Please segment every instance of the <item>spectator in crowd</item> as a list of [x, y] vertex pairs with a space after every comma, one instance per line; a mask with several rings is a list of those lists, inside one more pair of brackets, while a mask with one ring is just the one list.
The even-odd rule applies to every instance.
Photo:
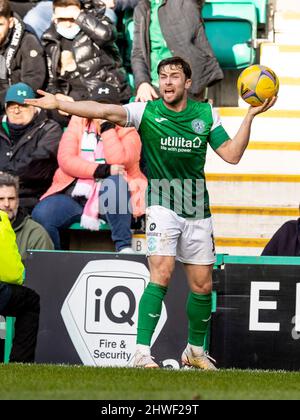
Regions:
[[8, 88], [5, 98], [5, 115], [1, 118], [0, 135], [0, 171], [7, 172], [20, 177], [20, 203], [21, 207], [25, 207], [30, 212], [41, 196], [50, 186], [52, 178], [57, 167], [57, 153], [58, 145], [62, 135], [62, 131], [60, 127], [56, 122], [49, 119], [46, 112], [24, 104], [24, 99], [29, 98], [34, 98], [35, 94], [29, 85], [22, 83], [18, 83]]
[[118, 18], [119, 13], [128, 10], [132, 10], [137, 4], [139, 0], [103, 0], [103, 2], [106, 6], [106, 14], [111, 20], [114, 24], [117, 24]]
[[223, 73], [214, 55], [206, 37], [201, 13], [204, 0], [140, 0], [134, 10], [134, 33], [131, 64], [137, 90], [136, 95], [136, 100], [145, 102], [159, 97], [157, 67], [160, 60], [174, 56], [180, 56], [190, 63], [193, 75], [193, 82], [189, 92], [192, 99], [203, 100], [205, 95], [205, 88], [223, 79]]
[[19, 207], [19, 200], [18, 195], [19, 185], [18, 178], [6, 173], [0, 173], [0, 210], [6, 212], [8, 216], [16, 235], [16, 239], [19, 252], [21, 255], [23, 263], [25, 263], [28, 249], [42, 249], [53, 250], [54, 246], [48, 234], [44, 228], [36, 222], [32, 220], [30, 216], [23, 209]]
[[26, 14], [39, 3], [44, 3], [44, 1], [38, 0], [32, 0], [28, 1], [20, 0], [12, 0], [14, 1], [10, 1], [11, 9], [16, 13], [23, 19]]
[[[115, 9], [117, 12], [122, 11], [133, 9], [135, 8], [139, 1], [140, 0], [104, 0], [105, 4], [106, 3], [107, 7], [111, 7]], [[107, 1], [114, 4], [112, 5], [114, 6], [109, 6], [106, 2]]]
[[[44, 1], [32, 2], [28, 4], [35, 6], [29, 8], [23, 19], [25, 23], [33, 29], [39, 38], [41, 38], [42, 34], [48, 29], [51, 23], [53, 12], [53, 4], [52, 0], [50, 1], [42, 0]], [[115, 25], [117, 22], [119, 13], [134, 8], [138, 2], [138, 0], [91, 0], [82, 0], [81, 2], [84, 8], [89, 9], [96, 9], [100, 6], [102, 9], [103, 5], [107, 8], [105, 10], [105, 14]], [[20, 7], [15, 7], [16, 12]], [[17, 2], [17, 6], [21, 3]]]
[[[59, 168], [56, 172], [51, 186], [34, 209], [32, 215], [35, 220], [45, 227], [52, 239], [56, 249], [61, 248], [59, 229], [66, 228], [75, 222], [81, 222], [82, 227], [92, 230], [98, 230], [100, 222], [99, 216], [109, 222], [116, 251], [131, 252], [131, 232], [130, 228], [132, 215], [137, 216], [144, 214], [144, 196], [147, 182], [139, 167], [141, 147], [140, 137], [134, 128], [122, 128], [116, 125], [100, 119], [94, 120], [73, 116], [59, 146], [58, 155]], [[105, 83], [100, 85], [92, 92], [91, 99], [101, 103], [109, 103], [120, 104], [118, 89]], [[128, 184], [131, 195], [131, 201], [128, 189]], [[100, 203], [98, 198], [100, 193]]]
[[[297, 220], [292, 220], [288, 221], [281, 226], [266, 245], [261, 255], [264, 256], [300, 256], [300, 218]], [[299, 208], [300, 211], [300, 205]]]
[[22, 286], [24, 267], [21, 261], [21, 257], [18, 251], [15, 239], [15, 234], [12, 228], [7, 214], [0, 210], [0, 314], [3, 316], [11, 316], [16, 317], [15, 328], [15, 334], [10, 358], [10, 362], [30, 363], [34, 362], [36, 344], [39, 322], [40, 307], [38, 294], [29, 288]]
[[17, 15], [12, 15], [9, 0], [0, 0], [0, 94], [1, 108], [3, 112], [5, 93], [9, 86], [19, 82], [23, 82], [31, 86], [33, 90], [43, 87], [46, 79], [46, 65], [44, 51], [39, 41], [35, 35], [25, 29], [25, 25]]
[[105, 15], [105, 5], [101, 2], [103, 6], [88, 10], [82, 8], [79, 0], [53, 0], [53, 22], [49, 29], [42, 35], [42, 42], [46, 50], [49, 72], [49, 84], [47, 90], [52, 93], [62, 95], [58, 98], [69, 100], [88, 99], [91, 91], [101, 82], [106, 82], [117, 88], [120, 93], [121, 102], [127, 102], [130, 97], [130, 89], [127, 81], [127, 77], [118, 48], [115, 43], [117, 36], [115, 27]]
[[39, 39], [41, 39], [42, 34], [48, 29], [51, 23], [52, 16], [53, 10], [53, 4], [52, 0], [51, 1], [41, 0], [43, 1], [38, 1], [34, 3], [30, 3], [34, 5], [34, 7], [29, 9], [23, 18], [24, 23], [33, 30]]

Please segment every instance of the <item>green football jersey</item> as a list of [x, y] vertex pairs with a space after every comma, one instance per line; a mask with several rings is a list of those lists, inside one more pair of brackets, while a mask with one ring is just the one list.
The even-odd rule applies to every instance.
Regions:
[[196, 218], [201, 219], [210, 217], [209, 198], [206, 186], [204, 170], [208, 142], [214, 151], [230, 138], [222, 126], [219, 116], [210, 104], [198, 102], [188, 99], [187, 106], [182, 112], [175, 112], [168, 109], [162, 99], [145, 103], [131, 103], [124, 106], [127, 111], [127, 126], [134, 126], [139, 131], [143, 147], [143, 156], [146, 166], [146, 173], [148, 180], [148, 196], [147, 205], [161, 205], [174, 211], [179, 215], [186, 218]]

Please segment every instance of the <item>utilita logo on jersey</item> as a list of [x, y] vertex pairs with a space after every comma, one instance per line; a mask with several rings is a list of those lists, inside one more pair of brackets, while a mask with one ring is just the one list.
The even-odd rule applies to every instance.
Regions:
[[167, 138], [161, 138], [161, 149], [167, 151], [181, 153], [191, 153], [194, 149], [198, 149], [201, 145], [201, 141], [199, 137], [197, 137], [193, 140], [188, 140], [183, 137], [169, 137]]

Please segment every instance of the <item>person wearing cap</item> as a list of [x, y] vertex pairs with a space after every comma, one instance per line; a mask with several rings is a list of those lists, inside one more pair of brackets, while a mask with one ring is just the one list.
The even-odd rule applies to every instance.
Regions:
[[[93, 0], [95, 7], [87, 11], [79, 0], [53, 0], [53, 14], [51, 27], [43, 33], [41, 40], [46, 52], [48, 62], [49, 74], [48, 92], [59, 95], [57, 99], [70, 100], [77, 100], [88, 99], [91, 91], [101, 82], [106, 82], [118, 88], [122, 104], [128, 102], [131, 94], [126, 72], [124, 68], [119, 50], [115, 42], [117, 38], [116, 29], [109, 18], [105, 17], [105, 4], [100, 1]], [[54, 113], [53, 117], [63, 125], [67, 122]]]
[[[144, 198], [147, 182], [140, 169], [141, 140], [135, 128], [123, 128], [101, 119], [89, 119], [73, 116], [63, 136], [59, 146], [58, 155], [59, 167], [56, 172], [51, 186], [33, 210], [32, 217], [47, 230], [57, 250], [61, 248], [59, 229], [65, 228], [78, 221], [84, 229], [98, 230], [102, 219], [107, 221], [111, 228], [112, 239], [117, 252], [131, 252], [131, 223], [132, 215], [137, 217], [144, 214]], [[103, 82], [91, 92], [91, 99], [98, 102], [120, 104], [120, 97], [117, 89]]]
[[9, 87], [6, 93], [5, 100], [5, 115], [1, 118], [0, 133], [0, 171], [9, 173], [19, 177], [20, 183], [20, 206], [25, 208], [30, 212], [42, 194], [48, 189], [57, 166], [57, 151], [59, 142], [62, 135], [62, 131], [59, 125], [54, 121], [49, 119], [46, 112], [30, 105], [24, 104], [24, 100], [35, 98], [35, 94], [30, 86], [24, 83], [18, 83]]
[[19, 16], [12, 13], [9, 0], [0, 0], [0, 99], [1, 111], [4, 111], [4, 99], [6, 91], [10, 85], [15, 84], [19, 82], [23, 82], [31, 86], [35, 90], [43, 87], [46, 80], [46, 61], [44, 51], [39, 41], [35, 35], [27, 30], [24, 23]]

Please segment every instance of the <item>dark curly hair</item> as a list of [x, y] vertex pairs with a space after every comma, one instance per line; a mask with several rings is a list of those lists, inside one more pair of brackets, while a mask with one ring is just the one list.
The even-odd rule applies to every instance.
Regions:
[[157, 69], [157, 73], [160, 74], [161, 69], [162, 69], [167, 66], [178, 68], [182, 70], [186, 77], [186, 79], [191, 79], [192, 73], [192, 71], [190, 65], [185, 60], [180, 57], [176, 56], [175, 56], [163, 60], [159, 63]]

